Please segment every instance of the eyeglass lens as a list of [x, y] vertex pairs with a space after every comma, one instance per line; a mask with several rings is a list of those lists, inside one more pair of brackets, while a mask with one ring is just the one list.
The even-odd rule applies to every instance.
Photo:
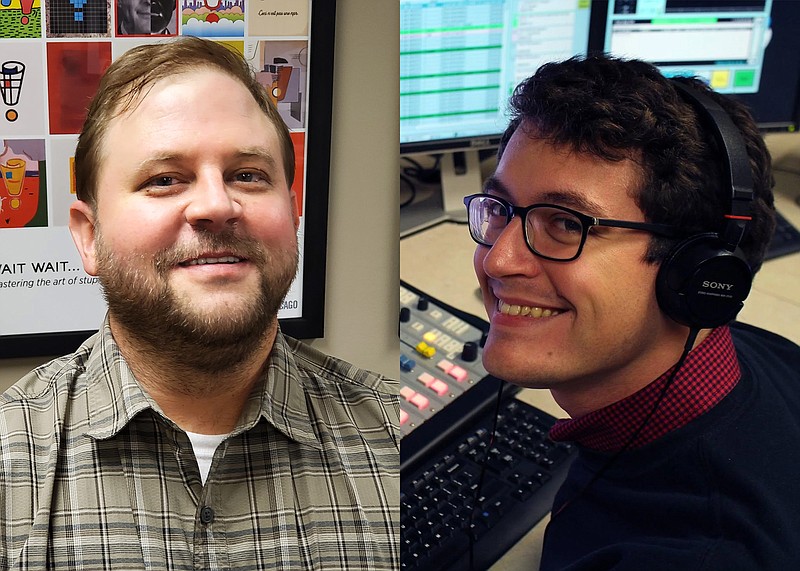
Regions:
[[[529, 246], [539, 254], [557, 259], [569, 259], [575, 256], [580, 249], [583, 236], [583, 225], [580, 219], [566, 210], [549, 206], [540, 206], [528, 210], [525, 220], [524, 234]], [[502, 202], [488, 195], [474, 198], [469, 205], [469, 226], [473, 239], [482, 244], [490, 246], [494, 244], [511, 219], [508, 207]]]

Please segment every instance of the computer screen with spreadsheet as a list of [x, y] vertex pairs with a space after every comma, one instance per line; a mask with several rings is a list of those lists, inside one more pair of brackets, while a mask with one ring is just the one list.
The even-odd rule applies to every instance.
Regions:
[[515, 86], [545, 62], [564, 59], [588, 51], [591, 0], [400, 0], [400, 154], [442, 154], [440, 168], [445, 211], [462, 211], [461, 197], [480, 189], [478, 150], [495, 147], [508, 122], [506, 103]]
[[495, 144], [506, 125], [505, 104], [513, 88], [523, 79], [533, 74], [543, 62], [562, 59], [586, 51], [589, 31], [590, 2], [585, 0], [400, 0], [400, 122], [401, 152], [435, 152], [443, 149], [466, 148]]

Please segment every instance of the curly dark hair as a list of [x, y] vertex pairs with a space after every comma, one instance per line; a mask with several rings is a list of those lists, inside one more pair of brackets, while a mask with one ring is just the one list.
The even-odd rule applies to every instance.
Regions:
[[[716, 93], [697, 78], [665, 78], [657, 68], [643, 61], [623, 59], [605, 55], [591, 55], [545, 64], [532, 76], [517, 86], [510, 100], [512, 119], [502, 138], [498, 153], [500, 159], [511, 135], [521, 126], [531, 137], [539, 138], [611, 161], [631, 159], [643, 169], [643, 185], [634, 199], [648, 221], [674, 225], [687, 235], [705, 232], [722, 232], [727, 221], [722, 217], [730, 211], [731, 189], [723, 174], [723, 162], [713, 134], [704, 128], [695, 110], [677, 91], [672, 81], [685, 82], [714, 100], [727, 112], [743, 136], [750, 162], [754, 185], [753, 218], [740, 245], [754, 273], [760, 267], [775, 226], [771, 159], [763, 139], [749, 111], [742, 103]], [[646, 257], [646, 262], [656, 264], [663, 261], [676, 240], [653, 236]]]

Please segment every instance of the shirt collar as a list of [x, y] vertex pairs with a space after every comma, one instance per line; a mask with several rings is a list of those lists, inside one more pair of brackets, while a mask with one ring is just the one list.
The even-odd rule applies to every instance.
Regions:
[[[285, 338], [279, 329], [264, 374], [264, 381], [257, 401], [252, 398], [239, 421], [243, 431], [251, 427], [249, 420], [254, 413], [263, 418], [291, 439], [321, 450], [323, 445], [314, 429], [315, 422], [309, 406], [303, 374], [298, 366], [295, 356], [288, 346]], [[251, 403], [254, 408], [250, 410]]]
[[[713, 330], [709, 336], [690, 352], [652, 417], [647, 421], [641, 432], [630, 445], [631, 449], [639, 448], [683, 426], [712, 408], [732, 390], [741, 376], [739, 365], [728, 325]], [[659, 397], [673, 370], [673, 366], [654, 381], [634, 394], [608, 406], [576, 418], [557, 421], [549, 434], [554, 441], [572, 441], [587, 448], [603, 452], [614, 452], [623, 448], [634, 435]]]
[[[101, 330], [94, 338], [94, 346], [87, 361], [86, 374], [89, 380], [88, 397], [89, 423], [88, 436], [99, 439], [106, 439], [114, 436], [139, 414], [148, 409], [153, 410], [166, 419], [157, 403], [144, 391], [132, 373], [113, 338], [107, 319]], [[231, 434], [235, 435], [253, 428], [262, 418], [291, 439], [318, 449], [323, 447], [313, 427], [314, 423], [307, 404], [301, 373], [283, 335], [279, 330], [262, 375], [262, 381], [248, 399], [237, 426]]]

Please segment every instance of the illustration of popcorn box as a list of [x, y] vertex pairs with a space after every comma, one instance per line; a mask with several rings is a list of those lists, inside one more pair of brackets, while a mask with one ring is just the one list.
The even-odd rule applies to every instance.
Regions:
[[5, 61], [0, 67], [0, 94], [4, 103], [9, 106], [15, 106], [19, 101], [20, 93], [25, 69], [25, 65], [21, 62], [15, 61]]

